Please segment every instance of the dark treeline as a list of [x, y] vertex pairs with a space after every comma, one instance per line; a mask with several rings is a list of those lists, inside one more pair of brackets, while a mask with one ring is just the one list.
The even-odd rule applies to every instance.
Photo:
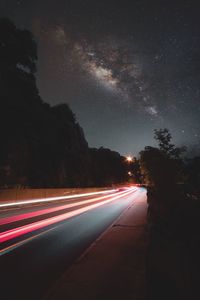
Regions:
[[89, 148], [82, 129], [76, 120], [75, 116], [67, 104], [60, 104], [55, 106], [51, 106], [42, 100], [37, 89], [35, 76], [37, 59], [37, 45], [31, 33], [26, 30], [17, 29], [11, 21], [6, 19], [0, 19], [0, 102], [0, 135], [1, 139], [0, 156], [0, 187], [12, 187], [16, 186], [27, 187], [61, 187], [102, 186], [127, 181], [127, 166], [124, 158], [116, 152], [104, 148], [94, 149]]
[[155, 138], [158, 142], [158, 147], [146, 147], [140, 154], [140, 158], [141, 170], [144, 182], [147, 184], [148, 208], [148, 227], [150, 232], [149, 247], [147, 263], [147, 273], [148, 295], [148, 300], [167, 299], [200, 299], [200, 293], [199, 287], [200, 249], [200, 240], [199, 236], [200, 220], [200, 156], [188, 159], [182, 157], [186, 149], [177, 147], [171, 142], [172, 136], [166, 128], [159, 130], [155, 130]]
[[147, 185], [148, 191], [149, 208], [150, 216], [153, 221], [164, 220], [168, 223], [168, 213], [171, 214], [171, 212], [178, 208], [179, 213], [181, 208], [183, 208], [185, 201], [188, 210], [194, 205], [198, 206], [200, 202], [200, 154], [192, 158], [187, 158], [186, 147], [177, 147], [171, 142], [172, 137], [168, 129], [161, 129], [155, 131], [154, 139], [158, 142], [158, 147], [153, 147], [147, 146], [144, 150], [140, 152], [140, 166], [142, 181]]

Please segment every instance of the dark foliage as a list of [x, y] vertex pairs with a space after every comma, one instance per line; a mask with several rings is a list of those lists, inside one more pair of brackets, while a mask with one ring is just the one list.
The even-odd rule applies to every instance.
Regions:
[[[200, 260], [199, 255], [200, 244], [199, 240], [200, 212], [200, 202], [199, 194], [200, 172], [199, 174], [200, 161], [198, 157], [185, 162], [181, 157], [184, 148], [178, 148], [171, 144], [171, 135], [167, 129], [155, 130], [155, 138], [158, 142], [160, 148], [146, 147], [141, 153], [141, 167], [144, 178], [147, 185], [148, 209], [148, 222], [150, 233], [149, 249], [147, 263], [147, 276], [148, 300], [167, 299], [197, 299], [199, 296], [199, 288], [198, 284]], [[163, 290], [166, 291], [163, 295]]]
[[1, 139], [0, 156], [0, 187], [11, 187], [15, 186], [26, 187], [75, 187], [101, 185], [107, 185], [120, 182], [126, 179], [126, 172], [123, 159], [118, 153], [103, 148], [90, 150], [87, 143], [82, 129], [76, 120], [75, 116], [67, 104], [62, 104], [51, 107], [40, 98], [36, 84], [35, 71], [36, 73], [37, 49], [35, 41], [30, 31], [17, 29], [13, 23], [6, 19], [0, 19], [0, 102], [1, 106], [0, 115], [0, 135]]
[[131, 172], [131, 176], [130, 180], [134, 182], [135, 183], [137, 183], [141, 184], [142, 182], [143, 177], [142, 179], [142, 177], [140, 164], [140, 160], [135, 157], [133, 158], [133, 162], [129, 163], [128, 170], [129, 171]]
[[186, 188], [185, 186], [186, 191], [191, 197], [196, 199], [200, 199], [200, 156], [196, 156], [198, 157], [191, 158], [186, 160], [185, 169], [185, 176], [187, 181]]
[[172, 137], [168, 129], [164, 128], [165, 129], [154, 130], [154, 137], [157, 142], [158, 142], [160, 151], [161, 151], [167, 156], [170, 158], [174, 158], [176, 159], [180, 158], [182, 154], [186, 151], [186, 147], [175, 147], [175, 145], [171, 143]]
[[103, 186], [107, 184], [111, 185], [115, 183], [121, 183], [126, 181], [127, 179], [127, 165], [126, 165], [124, 157], [122, 156], [118, 153], [109, 149], [106, 149], [102, 147], [98, 149], [92, 148], [90, 151], [92, 176], [92, 177], [94, 181], [97, 186]]

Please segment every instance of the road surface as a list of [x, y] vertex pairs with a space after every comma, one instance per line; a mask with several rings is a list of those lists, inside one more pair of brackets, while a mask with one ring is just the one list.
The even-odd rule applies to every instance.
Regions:
[[29, 203], [23, 201], [17, 205], [15, 203], [7, 205], [0, 205], [0, 268], [1, 300], [20, 299], [29, 299], [39, 300], [49, 288], [62, 274], [71, 263], [77, 258], [103, 233], [136, 198], [144, 190], [135, 187], [110, 191], [76, 196], [60, 199], [51, 198]]

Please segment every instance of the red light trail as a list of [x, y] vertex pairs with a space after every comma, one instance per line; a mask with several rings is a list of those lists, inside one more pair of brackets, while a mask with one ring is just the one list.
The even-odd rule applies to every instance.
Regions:
[[[96, 208], [102, 205], [109, 203], [113, 201], [129, 194], [138, 189], [136, 188], [131, 188], [127, 190], [120, 192], [116, 195], [99, 197], [95, 199], [93, 199], [87, 200], [87, 203], [92, 202], [96, 200], [100, 200], [99, 198], [103, 199], [109, 197], [111, 199], [106, 200], [87, 206], [56, 216], [32, 223], [19, 227], [0, 233], [0, 241], [1, 243], [37, 230], [48, 226], [59, 222], [80, 214], [92, 209]], [[41, 211], [32, 213], [29, 214], [40, 214], [38, 213], [44, 214], [48, 213], [49, 209]], [[55, 211], [60, 209], [59, 206], [58, 208], [54, 208], [50, 209]], [[75, 206], [80, 204], [74, 203], [74, 207]], [[20, 220], [20, 215], [18, 216], [14, 216], [19, 218]], [[80, 203], [83, 204], [83, 201]], [[70, 204], [67, 205], [69, 207]]]

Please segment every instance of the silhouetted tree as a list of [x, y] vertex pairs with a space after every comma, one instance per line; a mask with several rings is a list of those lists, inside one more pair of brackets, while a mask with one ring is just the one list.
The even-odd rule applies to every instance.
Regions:
[[0, 97], [1, 101], [0, 120], [0, 134], [3, 145], [0, 151], [1, 163], [0, 161], [1, 179], [8, 184], [28, 184], [27, 174], [27, 170], [29, 167], [29, 157], [27, 140], [30, 133], [28, 131], [35, 112], [35, 107], [42, 102], [38, 94], [34, 74], [36, 70], [36, 63], [37, 57], [36, 44], [30, 32], [26, 30], [18, 30], [13, 23], [6, 19], [0, 19]]
[[171, 144], [171, 135], [167, 129], [162, 130], [155, 130], [155, 138], [159, 143], [159, 148], [151, 147], [147, 147], [142, 151], [140, 153], [140, 160], [141, 170], [143, 177], [144, 183], [148, 184], [148, 193], [149, 211], [149, 215], [154, 221], [160, 219], [166, 221], [169, 215], [177, 204], [177, 202], [181, 199], [182, 195], [181, 189], [178, 183], [183, 182], [184, 175], [183, 170], [183, 162], [180, 157], [180, 156], [184, 149], [177, 148], [175, 145]]
[[121, 183], [127, 181], [127, 170], [125, 160], [125, 158], [118, 153], [109, 149], [106, 149], [102, 147], [98, 149], [94, 148], [90, 149], [91, 162], [92, 176], [94, 185], [100, 186], [116, 184], [117, 183]]
[[165, 129], [158, 129], [160, 130], [155, 129], [154, 132], [154, 136], [155, 140], [157, 140], [159, 145], [159, 149], [168, 156], [168, 157], [177, 159], [180, 158], [181, 154], [186, 151], [186, 147], [175, 147], [175, 145], [171, 143], [172, 137], [168, 129], [164, 128]]
[[140, 161], [141, 171], [144, 179], [144, 183], [158, 187], [162, 187], [174, 184], [176, 182], [177, 174], [177, 166], [176, 162], [168, 157], [164, 152], [157, 148], [153, 147], [147, 146], [144, 150], [140, 152]]
[[198, 155], [197, 157], [191, 158], [186, 161], [185, 171], [186, 179], [187, 179], [186, 184], [186, 192], [193, 197], [198, 198], [196, 199], [200, 200], [200, 158]]
[[169, 185], [171, 186], [183, 180], [184, 175], [183, 174], [183, 161], [181, 158], [181, 154], [185, 151], [185, 147], [177, 147], [173, 144], [171, 142], [172, 137], [168, 129], [162, 129], [158, 130], [154, 130], [155, 134], [154, 137], [157, 142], [158, 140], [159, 148], [151, 147], [146, 147], [140, 154], [140, 162], [143, 176], [146, 183], [151, 185], [160, 186]]
[[17, 185], [21, 186], [42, 187], [76, 187], [94, 185], [108, 185], [120, 182], [125, 181], [127, 176], [123, 157], [118, 153], [105, 148], [95, 149], [89, 149], [82, 129], [76, 120], [75, 116], [67, 104], [60, 104], [52, 107], [46, 103], [43, 102], [39, 95], [35, 77], [37, 57], [37, 49], [35, 41], [31, 33], [26, 30], [17, 29], [15, 25], [10, 21], [6, 19], [0, 19], [0, 97], [1, 101], [0, 118], [0, 135], [3, 147], [0, 147], [0, 187], [11, 186]]
[[63, 104], [52, 107], [41, 100], [36, 84], [35, 74], [36, 70], [37, 52], [36, 44], [32, 35], [29, 31], [17, 29], [13, 23], [6, 19], [0, 19], [0, 97], [1, 101], [0, 120], [0, 134], [3, 145], [0, 150], [0, 174], [1, 186], [11, 186], [15, 185], [28, 186], [67, 186], [88, 185], [88, 146], [83, 133], [82, 129], [76, 121], [75, 116], [67, 105]]
[[35, 41], [30, 31], [26, 30], [17, 29], [13, 22], [8, 19], [1, 18], [0, 21], [0, 58], [1, 72], [15, 72], [24, 71], [28, 73], [35, 73], [36, 69], [37, 53], [37, 49]]

